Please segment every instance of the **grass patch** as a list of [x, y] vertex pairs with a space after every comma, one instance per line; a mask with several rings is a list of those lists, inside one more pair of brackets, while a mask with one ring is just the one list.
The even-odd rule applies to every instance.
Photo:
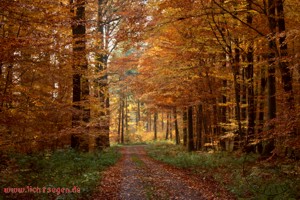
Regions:
[[300, 163], [295, 161], [268, 162], [259, 160], [259, 155], [255, 154], [250, 154], [250, 155], [234, 153], [222, 152], [211, 153], [205, 152], [186, 152], [183, 147], [168, 143], [160, 142], [148, 145], [146, 148], [149, 156], [155, 159], [177, 167], [191, 170], [195, 173], [208, 178], [212, 178], [228, 189], [240, 199], [300, 199], [300, 184], [299, 169]]
[[[25, 199], [76, 199], [81, 198], [86, 199], [90, 198], [100, 180], [100, 172], [117, 161], [120, 156], [117, 147], [112, 147], [101, 152], [85, 153], [80, 153], [73, 150], [72, 149], [60, 150], [50, 153], [39, 153], [30, 155], [12, 154], [8, 156], [8, 161], [4, 164], [0, 165], [0, 184], [1, 188], [0, 199]], [[8, 194], [4, 193], [4, 188], [21, 188], [28, 186], [41, 188], [42, 192], [40, 193]], [[64, 194], [60, 191], [56, 191], [56, 193], [47, 193], [47, 189], [46, 189], [44, 194], [42, 188], [67, 188], [73, 189], [75, 186], [80, 189], [80, 193], [74, 193]]]
[[139, 167], [143, 167], [145, 164], [142, 160], [137, 157], [139, 156], [133, 155], [131, 158], [134, 163]]

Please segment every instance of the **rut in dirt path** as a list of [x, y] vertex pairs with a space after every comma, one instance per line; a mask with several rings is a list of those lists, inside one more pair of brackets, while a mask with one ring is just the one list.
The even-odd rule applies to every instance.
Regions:
[[99, 189], [100, 193], [96, 195], [94, 199], [102, 199], [139, 200], [155, 199], [156, 200], [172, 199], [193, 200], [218, 199], [235, 199], [223, 189], [214, 187], [213, 188], [205, 181], [198, 177], [198, 178], [186, 173], [185, 171], [174, 168], [153, 160], [147, 156], [143, 146], [130, 146], [121, 148], [122, 155], [122, 159], [114, 166], [104, 173], [102, 181]]

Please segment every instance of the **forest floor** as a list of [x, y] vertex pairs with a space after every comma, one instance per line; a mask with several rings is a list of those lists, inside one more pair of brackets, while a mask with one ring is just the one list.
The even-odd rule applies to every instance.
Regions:
[[158, 200], [165, 199], [189, 199], [193, 200], [218, 199], [236, 199], [233, 195], [217, 183], [216, 181], [197, 176], [185, 170], [176, 168], [169, 165], [164, 164], [149, 157], [146, 152], [143, 145], [137, 146], [127, 146], [121, 148], [122, 157], [117, 164], [111, 167], [103, 173], [103, 177], [98, 190], [93, 199], [131, 199], [135, 200], [152, 199]]

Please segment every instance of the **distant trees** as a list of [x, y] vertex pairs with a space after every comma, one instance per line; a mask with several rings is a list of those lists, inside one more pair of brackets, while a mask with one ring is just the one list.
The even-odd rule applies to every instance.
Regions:
[[[291, 149], [298, 148], [299, 128], [299, 121], [297, 117], [299, 105], [293, 99], [299, 99], [299, 72], [297, 68], [299, 61], [296, 57], [295, 49], [299, 49], [299, 40], [294, 33], [298, 32], [299, 21], [294, 19], [299, 13], [295, 9], [298, 3], [291, 1], [270, 0], [266, 1], [255, 0], [229, 1], [218, 0], [206, 1], [197, 0], [186, 3], [180, 0], [172, 1], [149, 1], [143, 6], [147, 14], [146, 19], [133, 17], [130, 26], [136, 28], [138, 34], [133, 35], [128, 32], [127, 37], [133, 41], [139, 53], [136, 54], [138, 72], [134, 82], [140, 87], [131, 87], [134, 94], [138, 96], [141, 101], [147, 104], [169, 112], [176, 108], [177, 112], [183, 113], [180, 118], [182, 129], [183, 144], [190, 150], [194, 149], [221, 148], [229, 150], [240, 149], [247, 151], [258, 151], [268, 156], [271, 152], [284, 155], [291, 151], [289, 143], [298, 144]], [[141, 24], [145, 25], [144, 29], [140, 29]], [[285, 24], [289, 24], [289, 31]]]

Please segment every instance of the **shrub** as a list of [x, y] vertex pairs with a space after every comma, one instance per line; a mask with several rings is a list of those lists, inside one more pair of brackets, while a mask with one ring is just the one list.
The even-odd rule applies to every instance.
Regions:
[[[25, 198], [52, 199], [68, 199], [89, 198], [99, 182], [100, 178], [100, 173], [107, 167], [114, 164], [120, 156], [116, 147], [110, 148], [101, 152], [85, 153], [77, 152], [71, 149], [58, 150], [54, 152], [47, 152], [34, 154], [30, 155], [14, 154], [9, 155], [9, 161], [6, 170], [1, 170], [0, 175], [1, 194], [0, 198], [21, 199]], [[45, 187], [56, 188], [68, 188], [72, 189], [75, 186], [80, 189], [80, 193], [61, 194], [45, 193], [10, 194], [4, 194], [3, 188], [11, 187], [9, 188], [27, 187], [25, 186], [37, 187], [41, 188]]]

